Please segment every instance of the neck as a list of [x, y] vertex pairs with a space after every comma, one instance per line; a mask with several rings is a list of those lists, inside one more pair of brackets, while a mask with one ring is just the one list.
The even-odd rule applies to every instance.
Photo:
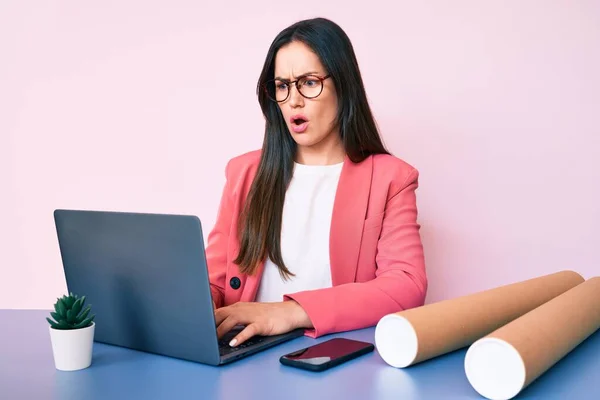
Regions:
[[338, 135], [332, 134], [327, 138], [319, 143], [312, 146], [298, 146], [296, 154], [296, 162], [300, 164], [311, 165], [330, 165], [343, 162], [346, 155], [341, 141]]

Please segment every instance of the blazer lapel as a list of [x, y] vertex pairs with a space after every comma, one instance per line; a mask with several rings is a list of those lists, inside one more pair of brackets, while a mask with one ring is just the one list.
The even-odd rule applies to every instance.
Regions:
[[371, 187], [373, 163], [372, 157], [368, 157], [361, 163], [354, 163], [346, 156], [342, 169], [335, 198], [330, 233], [330, 259], [332, 282], [334, 286], [354, 281], [356, 272], [364, 222], [368, 204]]

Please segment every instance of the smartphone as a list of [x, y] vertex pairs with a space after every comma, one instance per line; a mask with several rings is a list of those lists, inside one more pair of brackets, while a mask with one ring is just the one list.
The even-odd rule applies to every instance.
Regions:
[[343, 363], [373, 351], [375, 346], [371, 343], [343, 338], [334, 338], [315, 345], [284, 355], [280, 358], [280, 362], [284, 365], [312, 371], [322, 371]]

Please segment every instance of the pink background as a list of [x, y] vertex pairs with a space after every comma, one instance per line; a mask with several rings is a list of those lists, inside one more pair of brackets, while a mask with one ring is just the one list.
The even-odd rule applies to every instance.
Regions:
[[332, 18], [346, 30], [355, 46], [371, 103], [384, 138], [392, 151], [421, 170], [419, 205], [430, 283], [428, 301], [436, 301], [564, 269], [574, 269], [587, 278], [600, 272], [600, 4], [594, 1], [445, 1], [411, 2], [371, 1], [350, 7], [347, 1], [284, 3], [256, 0], [222, 4], [191, 1], [21, 2], [14, 0], [0, 3], [0, 177], [2, 222], [0, 226], [0, 308], [46, 308], [66, 289], [51, 212], [56, 208], [71, 208], [197, 214], [208, 231], [213, 225], [224, 178], [223, 169], [228, 158], [261, 146], [264, 123], [253, 90], [270, 42], [281, 29], [298, 19], [320, 15]]

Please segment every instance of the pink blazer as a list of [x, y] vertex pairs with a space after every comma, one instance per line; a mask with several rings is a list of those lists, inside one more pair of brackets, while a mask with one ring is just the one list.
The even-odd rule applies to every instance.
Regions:
[[[427, 289], [427, 281], [423, 249], [417, 221], [416, 190], [418, 186], [418, 171], [404, 161], [389, 155], [374, 155], [357, 164], [353, 163], [346, 157], [342, 169], [334, 204], [330, 235], [330, 257], [332, 288], [286, 294], [281, 301], [293, 299], [303, 307], [315, 328], [306, 331], [307, 336], [316, 337], [331, 333], [373, 326], [386, 314], [423, 305]], [[236, 227], [238, 219], [257, 169], [261, 152], [257, 150], [231, 159], [226, 166], [226, 180], [215, 225], [208, 235], [206, 252], [213, 299], [218, 307], [241, 301], [254, 301], [265, 263], [260, 266], [257, 274], [250, 276], [241, 274], [233, 261], [240, 250]]]

